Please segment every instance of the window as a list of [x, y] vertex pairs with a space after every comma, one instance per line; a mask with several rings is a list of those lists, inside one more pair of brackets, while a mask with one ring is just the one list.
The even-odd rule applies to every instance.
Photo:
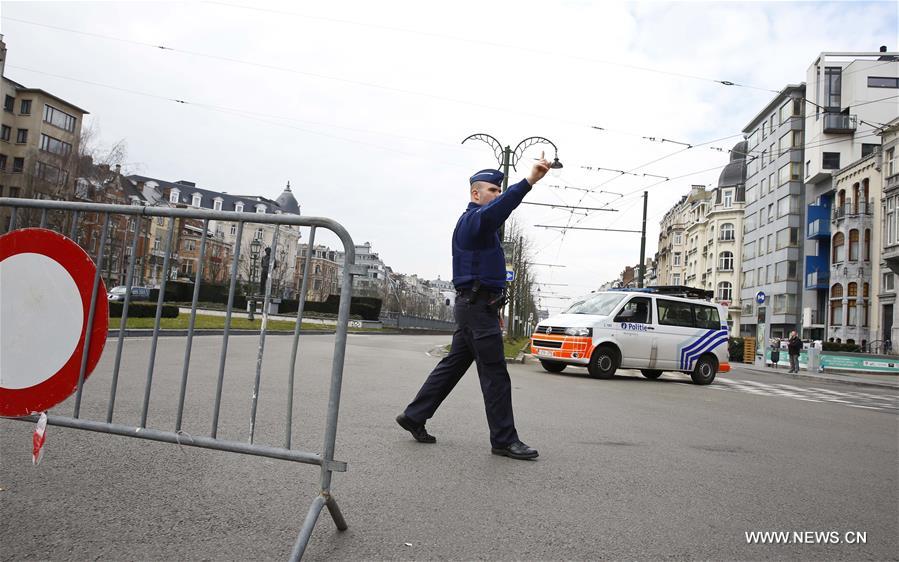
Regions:
[[774, 192], [777, 186], [776, 179], [776, 173], [771, 172], [768, 177], [768, 185], [769, 187], [768, 192], [770, 193]]
[[848, 295], [847, 304], [847, 325], [852, 326], [858, 326], [857, 310], [856, 303], [857, 305], [858, 288], [857, 283], [853, 282], [848, 284], [847, 297]]
[[176, 189], [172, 189], [170, 192], [170, 196], [169, 201], [176, 204], [179, 203], [180, 197], [180, 191]]
[[755, 230], [757, 225], [756, 220], [757, 222], [757, 216], [754, 214], [744, 218], [743, 227], [743, 233], [745, 234], [751, 232]]
[[772, 265], [767, 265], [766, 268], [766, 275], [767, 283], [770, 284], [774, 282], [774, 269]]
[[797, 295], [793, 294], [775, 294], [772, 299], [772, 312], [775, 314], [797, 314]]
[[195, 251], [196, 245], [195, 246], [195, 241], [189, 239], [184, 241], [184, 250], [187, 251]]
[[849, 235], [849, 261], [858, 261], [859, 243], [859, 230], [851, 229]]
[[214, 199], [213, 209], [216, 211], [221, 211], [222, 209], [223, 200], [219, 198]]
[[766, 282], [764, 271], [764, 268], [760, 267], [757, 270], [756, 274], [757, 284], [761, 286], [765, 284]]
[[895, 292], [895, 277], [893, 273], [884, 273], [882, 277], [882, 292]]
[[765, 121], [762, 122], [761, 131], [761, 140], [765, 139], [767, 135], [767, 129], [768, 123]]
[[70, 154], [72, 150], [72, 145], [68, 143], [47, 135], [43, 134], [41, 136], [40, 149], [61, 156], [66, 156]]
[[867, 79], [867, 86], [870, 88], [899, 88], [899, 78], [893, 77], [885, 77], [869, 76]]
[[731, 241], [735, 240], [735, 229], [733, 223], [724, 223], [721, 227], [719, 233], [720, 240], [727, 241]]
[[255, 206], [255, 210], [257, 214], [265, 214], [266, 212], [266, 206], [260, 204]]
[[793, 101], [791, 100], [783, 104], [780, 108], [779, 112], [780, 120], [781, 125], [788, 120], [793, 114]]
[[732, 271], [734, 267], [734, 257], [733, 253], [729, 251], [719, 253], [719, 270], [726, 271]]
[[726, 208], [730, 208], [732, 207], [733, 197], [733, 191], [731, 190], [726, 190], [723, 195], [724, 203], [724, 207]]
[[39, 161], [37, 162], [35, 172], [37, 177], [42, 180], [54, 185], [59, 186], [65, 185], [68, 181], [68, 172], [54, 166]]
[[52, 125], [70, 132], [74, 132], [76, 118], [60, 110], [45, 104], [44, 111], [43, 120]]
[[201, 205], [202, 195], [200, 194], [193, 194], [192, 197], [192, 201], [191, 205], [194, 207], [200, 207]]
[[743, 247], [743, 251], [742, 255], [744, 261], [755, 257], [755, 253], [754, 251], [755, 247], [755, 243], [751, 241], [744, 244]]
[[11, 133], [11, 128], [5, 124], [0, 127], [0, 140], [9, 142]]
[[822, 159], [822, 169], [840, 169], [840, 153], [836, 152], [823, 152]]
[[652, 322], [651, 311], [651, 299], [644, 297], [635, 297], [630, 300], [621, 310], [615, 318], [614, 322], [628, 322], [645, 324]]
[[790, 195], [779, 199], [777, 203], [777, 214], [778, 218], [786, 216], [790, 214], [795, 214], [799, 213], [799, 205], [798, 196]]
[[244, 206], [243, 202], [239, 202], [235, 204], [235, 212], [242, 213], [244, 210]]
[[843, 233], [838, 232], [833, 235], [832, 242], [832, 263], [842, 263], [845, 259], [845, 238]]
[[672, 277], [672, 284], [675, 285], [680, 285], [681, 283], [681, 274], [679, 273], [674, 273]]
[[776, 237], [776, 249], [780, 250], [781, 248], [794, 247], [798, 246], [798, 227], [788, 227], [778, 231]]
[[744, 288], [752, 287], [754, 284], [754, 277], [755, 271], [753, 270], [743, 271], [742, 278], [742, 284]]
[[13, 163], [12, 173], [23, 173], [25, 165], [24, 158], [20, 157], [15, 157]]
[[681, 253], [676, 251], [673, 255], [673, 266], [680, 266], [681, 264]]
[[874, 153], [880, 145], [871, 143], [862, 143], [861, 157], [863, 158], [870, 155]]
[[774, 221], [775, 220], [775, 216], [774, 203], [772, 203], [768, 205], [768, 223], [770, 223]]
[[801, 164], [794, 162], [790, 162], [781, 167], [778, 173], [779, 185], [784, 185], [791, 181], [799, 181], [801, 178]]
[[767, 215], [766, 209], [767, 208], [763, 207], [759, 210], [758, 216], [759, 214], [759, 220], [760, 224], [765, 224]]
[[20, 115], [30, 115], [31, 113], [32, 100], [21, 100], [20, 105]]
[[261, 228], [257, 228], [254, 235], [254, 239], [258, 240], [262, 240], [263, 238], [263, 229]]
[[823, 105], [827, 108], [840, 110], [841, 105], [841, 77], [842, 69], [839, 67], [826, 67], [824, 73], [824, 94]]
[[728, 302], [732, 300], [732, 283], [726, 281], [718, 283], [717, 293], [717, 297], [719, 301], [728, 301]]
[[696, 323], [696, 327], [706, 329], [719, 330], [722, 328], [719, 314], [717, 308], [712, 306], [698, 305], [693, 305], [695, 313]]
[[759, 139], [759, 130], [757, 129], [748, 137], [748, 149], [752, 149], [758, 145]]
[[674, 239], [674, 244], [677, 245], [682, 245], [683, 243], [682, 233], [676, 233]]
[[775, 146], [773, 143], [769, 148], [768, 155], [769, 153], [768, 163], [770, 163], [774, 162], [774, 161], [778, 155], [776, 155], [775, 150]]
[[871, 229], [865, 229], [864, 235], [863, 258], [866, 262], [871, 260]]
[[183, 275], [191, 275], [193, 271], [193, 266], [194, 262], [192, 260], [188, 260], [183, 262], [181, 267], [181, 271]]
[[749, 204], [755, 201], [757, 197], [758, 186], [752, 186], [745, 190], [745, 203]]
[[766, 236], [761, 236], [757, 242], [758, 248], [757, 255], [760, 257], [766, 254]]
[[775, 269], [775, 281], [780, 282], [780, 281], [795, 280], [797, 276], [797, 262], [793, 261], [784, 261], [776, 264]]
[[11, 96], [7, 95], [5, 96], [4, 105], [4, 109], [7, 111], [11, 112], [14, 110], [14, 106], [15, 98]]
[[232, 223], [230, 226], [230, 235], [236, 235], [237, 229], [237, 225], [236, 223]]
[[690, 327], [694, 327], [693, 309], [690, 303], [661, 299], [657, 299], [657, 303], [659, 319], [659, 324], [675, 326]]

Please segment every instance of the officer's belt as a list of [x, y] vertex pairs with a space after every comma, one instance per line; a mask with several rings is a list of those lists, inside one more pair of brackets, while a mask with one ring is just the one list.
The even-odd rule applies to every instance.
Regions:
[[503, 292], [502, 290], [490, 290], [482, 286], [476, 293], [472, 288], [458, 289], [456, 292], [457, 298], [466, 298], [471, 301], [484, 300], [489, 301], [502, 296]]

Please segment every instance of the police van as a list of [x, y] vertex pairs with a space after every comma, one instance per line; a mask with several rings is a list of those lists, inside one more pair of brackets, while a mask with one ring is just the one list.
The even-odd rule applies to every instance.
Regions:
[[564, 312], [540, 322], [531, 337], [531, 352], [548, 372], [561, 372], [569, 365], [587, 367], [589, 375], [595, 378], [611, 378], [618, 368], [639, 369], [646, 378], [656, 379], [665, 371], [688, 372], [696, 385], [711, 384], [718, 372], [729, 372], [727, 309], [710, 301], [713, 292], [680, 286], [666, 286], [640, 289], [616, 289], [594, 293], [578, 299]]

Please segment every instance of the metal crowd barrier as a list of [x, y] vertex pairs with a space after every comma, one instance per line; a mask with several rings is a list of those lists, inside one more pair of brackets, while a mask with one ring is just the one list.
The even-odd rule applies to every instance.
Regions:
[[[343, 244], [347, 264], [355, 264], [354, 243], [344, 227], [331, 219], [280, 214], [239, 213], [198, 209], [119, 205], [10, 198], [0, 198], [0, 208], [11, 208], [9, 232], [21, 226], [19, 216], [40, 212], [39, 227], [48, 227], [48, 213], [62, 213], [65, 219], [59, 229], [68, 229], [68, 237], [77, 241], [79, 215], [94, 214], [102, 220], [101, 240], [93, 258], [97, 266], [87, 325], [91, 327], [97, 306], [107, 306], [106, 295], [98, 293], [111, 216], [124, 215], [136, 221], [137, 227], [124, 233], [131, 238], [124, 301], [105, 420], [81, 419], [80, 413], [91, 332], [87, 331], [72, 416], [48, 415], [48, 423], [52, 425], [157, 441], [279, 459], [321, 466], [320, 492], [312, 502], [291, 553], [291, 560], [299, 560], [302, 556], [321, 511], [326, 506], [339, 531], [347, 529], [347, 524], [331, 492], [332, 473], [345, 471], [348, 464], [334, 459], [334, 454], [354, 268], [344, 267], [331, 371], [323, 448], [321, 454], [293, 448], [291, 436], [295, 369], [304, 299], [300, 298], [288, 367], [285, 435], [282, 447], [255, 443], [256, 418], [273, 276], [280, 226], [309, 227], [308, 248], [314, 248], [316, 229], [324, 228], [336, 234]], [[249, 442], [223, 440], [217, 437], [223, 385], [241, 247], [245, 224], [275, 225], [263, 305], [250, 418]], [[210, 221], [237, 223], [236, 241], [231, 263], [229, 289], [210, 432], [208, 436], [189, 435], [182, 430], [182, 418], [191, 357], [191, 350]], [[197, 219], [203, 224], [186, 345], [181, 374], [179, 398], [173, 431], [146, 427], [151, 394], [162, 311], [177, 219]], [[113, 423], [113, 417], [134, 273], [138, 240], [141, 236], [140, 218], [160, 218], [170, 219], [154, 322], [139, 427]], [[300, 295], [307, 295], [312, 251], [306, 251]], [[39, 416], [33, 415], [13, 419], [36, 422]]]

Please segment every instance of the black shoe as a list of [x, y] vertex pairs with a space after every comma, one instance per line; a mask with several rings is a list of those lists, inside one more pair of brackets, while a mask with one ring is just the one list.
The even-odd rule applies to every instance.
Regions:
[[401, 414], [396, 417], [396, 422], [404, 429], [410, 432], [415, 440], [422, 443], [436, 443], [436, 438], [433, 436], [427, 433], [424, 424], [418, 424], [404, 414]]
[[491, 449], [492, 454], [509, 457], [515, 459], [523, 460], [534, 459], [538, 457], [538, 451], [528, 446], [521, 441], [517, 441], [504, 447], [498, 448], [495, 447]]

